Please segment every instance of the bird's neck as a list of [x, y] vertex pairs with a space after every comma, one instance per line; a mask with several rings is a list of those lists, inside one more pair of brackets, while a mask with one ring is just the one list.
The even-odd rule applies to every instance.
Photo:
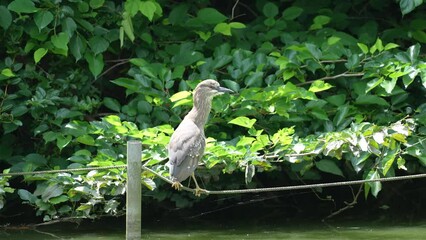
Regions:
[[211, 103], [212, 99], [206, 98], [199, 98], [196, 100], [195, 96], [194, 99], [194, 103], [193, 107], [186, 117], [187, 118], [191, 119], [200, 129], [204, 129], [204, 127], [208, 119], [211, 108]]

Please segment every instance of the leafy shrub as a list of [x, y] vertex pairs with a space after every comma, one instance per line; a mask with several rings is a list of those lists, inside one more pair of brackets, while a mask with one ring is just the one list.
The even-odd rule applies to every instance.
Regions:
[[[391, 2], [383, 0], [366, 3], [295, 0], [284, 4], [278, 1], [260, 1], [220, 5], [207, 1], [174, 2], [130, 0], [124, 2], [111, 0], [69, 1], [58, 4], [48, 1], [15, 0], [0, 2], [0, 24], [2, 60], [0, 64], [0, 121], [3, 131], [0, 141], [0, 166], [14, 172], [94, 166], [120, 165], [124, 163], [126, 140], [134, 138], [143, 140], [143, 163], [166, 176], [167, 172], [163, 165], [167, 158], [165, 147], [173, 130], [192, 103], [190, 92], [201, 79], [214, 78], [239, 94], [216, 98], [206, 132], [209, 137], [203, 164], [208, 170], [198, 171], [208, 187], [218, 188], [256, 186], [255, 173], [260, 172], [285, 172], [294, 180], [320, 180], [332, 174], [343, 179], [369, 179], [424, 171], [426, 160], [426, 107], [425, 103], [426, 67], [420, 44], [425, 43], [423, 5], [410, 1]], [[24, 202], [33, 205], [46, 220], [67, 216], [95, 217], [104, 214], [121, 214], [123, 209], [122, 198], [125, 170], [114, 170], [39, 176], [24, 176], [25, 181], [16, 192]], [[172, 200], [180, 207], [192, 205], [194, 198], [188, 194], [172, 192], [148, 172], [143, 172], [144, 185], [156, 191], [144, 193], [155, 201]], [[0, 177], [0, 209], [12, 190], [8, 185], [10, 178]], [[223, 181], [223, 173], [231, 174], [236, 171], [245, 172], [245, 179], [232, 178], [232, 183]], [[377, 196], [381, 188], [380, 183], [365, 184], [366, 192]]]

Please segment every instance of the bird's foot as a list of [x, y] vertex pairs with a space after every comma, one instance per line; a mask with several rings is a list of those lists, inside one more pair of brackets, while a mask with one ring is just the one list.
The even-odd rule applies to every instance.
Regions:
[[176, 181], [172, 183], [172, 187], [176, 190], [180, 191], [182, 189], [183, 185], [179, 182]]
[[208, 194], [207, 190], [197, 187], [196, 186], [194, 193], [194, 194], [196, 197], [200, 197], [202, 193], [203, 194], [207, 194], [206, 195]]

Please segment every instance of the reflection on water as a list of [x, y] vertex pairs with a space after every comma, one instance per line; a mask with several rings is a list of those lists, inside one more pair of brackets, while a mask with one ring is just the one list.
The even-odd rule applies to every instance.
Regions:
[[[372, 240], [376, 239], [380, 240], [384, 239], [388, 240], [395, 239], [425, 239], [426, 231], [426, 224], [409, 225], [370, 225], [366, 222], [359, 224], [345, 223], [329, 225], [323, 224], [300, 224], [293, 226], [286, 225], [282, 226], [262, 226], [258, 225], [244, 228], [224, 227], [212, 226], [207, 229], [205, 225], [197, 229], [197, 226], [175, 228], [169, 225], [164, 228], [158, 226], [151, 228], [143, 228], [142, 239], [201, 239], [205, 240], [212, 239], [260, 239], [264, 240], [275, 239], [293, 239], [297, 240], [308, 239], [365, 239]], [[123, 225], [117, 226], [116, 225], [100, 226], [96, 224], [87, 224], [76, 227], [75, 225], [57, 225], [45, 227], [40, 227], [35, 230], [0, 230], [0, 239], [5, 240], [22, 240], [26, 239], [30, 240], [51, 239], [88, 240], [98, 239], [101, 240], [117, 240], [125, 239], [125, 228]]]

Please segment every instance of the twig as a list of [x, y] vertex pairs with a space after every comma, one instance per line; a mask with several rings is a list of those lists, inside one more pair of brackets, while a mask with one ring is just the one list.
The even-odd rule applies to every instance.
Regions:
[[348, 203], [349, 202], [345, 202], [346, 206], [334, 212], [333, 212], [322, 220], [323, 222], [328, 219], [333, 217], [347, 210], [352, 208], [357, 204], [357, 200], [359, 196], [362, 191], [363, 184], [361, 184], [356, 195], [354, 195], [353, 190], [351, 187], [352, 190], [353, 198], [352, 202]]
[[125, 61], [119, 62], [115, 64], [100, 74], [95, 80], [95, 81], [103, 76], [115, 68], [121, 65], [128, 63], [129, 61], [127, 58]]
[[300, 86], [309, 84], [314, 82], [318, 80], [331, 80], [336, 79], [342, 77], [350, 77], [363, 76], [364, 74], [363, 72], [353, 73], [352, 73], [345, 72], [340, 74], [332, 76], [328, 76], [321, 78], [305, 82], [297, 84], [296, 86]]
[[233, 7], [232, 6], [231, 19], [230, 18], [231, 22], [233, 20], [235, 15], [234, 16], [235, 12], [235, 9], [239, 2], [239, 0], [236, 0], [236, 1]]

